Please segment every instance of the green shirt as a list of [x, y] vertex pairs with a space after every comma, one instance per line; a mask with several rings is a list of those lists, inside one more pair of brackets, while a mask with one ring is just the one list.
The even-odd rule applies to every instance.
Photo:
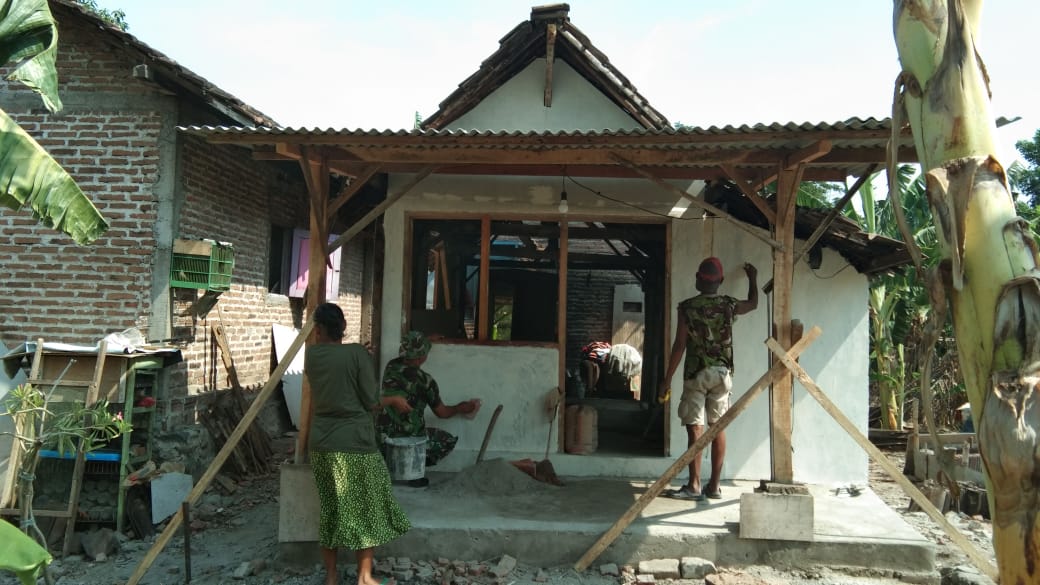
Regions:
[[679, 309], [685, 319], [683, 324], [687, 329], [687, 340], [684, 370], [684, 379], [694, 378], [698, 372], [709, 366], [723, 366], [733, 371], [732, 326], [736, 318], [737, 299], [723, 295], [712, 295], [702, 294], [680, 302]]
[[384, 396], [404, 396], [412, 409], [408, 414], [401, 414], [392, 408], [386, 408], [380, 420], [380, 430], [390, 437], [414, 436], [422, 436], [426, 435], [425, 412], [427, 407], [434, 408], [441, 404], [438, 385], [432, 376], [417, 366], [409, 365], [401, 358], [394, 358], [387, 364], [383, 374], [382, 391]]
[[368, 352], [359, 344], [316, 344], [306, 348], [304, 370], [310, 385], [313, 411], [308, 449], [315, 451], [355, 453], [365, 454], [378, 452], [373, 413], [378, 397], [375, 370]]

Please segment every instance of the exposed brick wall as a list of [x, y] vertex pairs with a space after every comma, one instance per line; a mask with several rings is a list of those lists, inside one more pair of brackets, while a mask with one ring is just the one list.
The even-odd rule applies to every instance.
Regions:
[[[62, 94], [89, 81], [110, 89], [139, 95], [143, 105], [131, 112], [84, 108], [66, 110], [58, 114], [48, 114], [37, 97], [28, 108], [13, 107], [5, 102], [2, 107], [72, 175], [110, 224], [109, 232], [89, 247], [77, 246], [65, 235], [36, 223], [28, 209], [0, 211], [0, 230], [6, 236], [0, 246], [5, 285], [0, 295], [0, 339], [9, 344], [39, 337], [72, 343], [93, 344], [107, 333], [143, 325], [150, 309], [150, 267], [156, 206], [151, 187], [158, 179], [158, 135], [161, 127], [159, 110], [147, 107], [160, 95], [156, 90], [142, 85], [131, 77], [132, 62], [93, 42], [96, 34], [77, 26], [63, 27], [57, 62]], [[0, 91], [7, 101], [32, 94], [23, 86], [0, 81]]]
[[[0, 339], [11, 344], [38, 337], [70, 343], [91, 344], [110, 332], [136, 327], [146, 332], [153, 311], [170, 311], [173, 330], [186, 359], [169, 373], [166, 397], [173, 422], [191, 422], [195, 416], [193, 394], [230, 386], [209, 327], [222, 320], [241, 384], [248, 387], [266, 383], [272, 366], [271, 323], [300, 327], [302, 301], [266, 292], [271, 226], [308, 227], [307, 193], [297, 166], [254, 161], [245, 148], [211, 145], [192, 137], [178, 134], [174, 145], [161, 133], [171, 114], [182, 124], [212, 123], [215, 114], [173, 99], [164, 91], [131, 75], [137, 62], [95, 29], [73, 22], [61, 23], [58, 65], [61, 96], [71, 96], [61, 114], [48, 114], [29, 90], [0, 81], [1, 94], [23, 106], [4, 108], [68, 170], [110, 223], [110, 231], [89, 247], [78, 247], [66, 236], [36, 223], [28, 211], [0, 210], [0, 229], [7, 236], [0, 244], [0, 262], [6, 286], [0, 289]], [[172, 289], [170, 306], [152, 307], [151, 300], [158, 206], [157, 184], [175, 182], [175, 237], [189, 239], [208, 238], [232, 243], [236, 252], [232, 287], [205, 318], [196, 318], [187, 310], [202, 291]], [[361, 238], [344, 250], [339, 301], [348, 315], [350, 340], [360, 338], [364, 250]], [[163, 148], [177, 148], [179, 159], [175, 168], [164, 167]]]

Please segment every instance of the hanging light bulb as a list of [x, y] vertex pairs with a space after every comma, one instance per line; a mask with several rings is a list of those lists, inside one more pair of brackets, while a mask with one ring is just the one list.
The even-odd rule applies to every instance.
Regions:
[[561, 179], [561, 191], [559, 204], [558, 209], [561, 214], [566, 214], [569, 208], [568, 205], [568, 198], [567, 193], [565, 189], [565, 184], [566, 174]]

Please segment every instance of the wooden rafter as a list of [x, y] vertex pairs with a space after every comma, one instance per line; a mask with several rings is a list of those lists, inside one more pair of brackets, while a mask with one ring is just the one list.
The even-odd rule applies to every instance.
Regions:
[[612, 158], [620, 164], [633, 170], [664, 189], [682, 197], [692, 204], [705, 210], [730, 223], [734, 226], [760, 240], [778, 251], [784, 247], [760, 228], [750, 225], [736, 218], [724, 211], [700, 199], [669, 183], [647, 170], [616, 153], [612, 153]]
[[369, 180], [381, 170], [380, 165], [367, 165], [353, 177], [351, 181], [337, 196], [335, 200], [330, 202], [327, 217], [332, 218], [341, 207], [362, 189]]
[[[371, 163], [398, 163], [403, 162], [444, 165], [453, 164], [506, 164], [511, 165], [536, 164], [575, 165], [579, 164], [600, 165], [612, 165], [616, 163], [611, 157], [613, 151], [605, 148], [560, 149], [550, 148], [455, 148], [448, 146], [443, 148], [379, 147], [348, 147], [350, 153], [360, 160]], [[633, 148], [624, 150], [626, 158], [637, 164], [648, 165], [682, 165], [686, 164], [715, 165], [726, 163], [735, 164], [744, 163], [752, 150], [714, 150], [704, 149], [694, 150]], [[768, 162], [775, 165], [776, 157], [771, 157]]]
[[548, 22], [546, 34], [546, 58], [545, 81], [544, 97], [543, 102], [545, 107], [552, 107], [553, 70], [553, 66], [555, 57], [555, 46], [557, 34], [557, 24]]
[[[323, 146], [309, 146], [310, 156], [321, 156], [326, 160], [330, 170], [339, 174], [353, 177], [357, 172], [354, 168], [361, 159], [340, 148], [321, 145]], [[259, 149], [253, 152], [252, 156], [254, 160], [270, 160], [299, 161], [303, 159], [303, 149], [309, 145], [287, 142], [279, 142], [274, 145], [273, 150]], [[354, 163], [353, 167], [348, 163]]]
[[798, 165], [803, 165], [814, 161], [830, 153], [833, 146], [832, 142], [827, 139], [822, 139], [806, 147], [791, 153], [786, 156], [785, 169], [791, 169]]
[[764, 198], [760, 196], [757, 190], [752, 188], [752, 181], [745, 177], [744, 174], [732, 165], [726, 164], [722, 164], [721, 168], [733, 183], [737, 185], [744, 194], [766, 218], [771, 225], [776, 223], [776, 214], [769, 204]]
[[844, 208], [851, 200], [853, 196], [857, 193], [875, 171], [879, 165], [873, 163], [857, 180], [842, 198], [834, 204], [834, 206], [825, 218], [820, 223], [799, 251], [794, 259], [795, 265], [806, 255], [825, 233]]
[[436, 167], [431, 166], [424, 169], [413, 177], [411, 181], [392, 195], [388, 195], [386, 199], [365, 215], [335, 240], [329, 244], [329, 252], [334, 251], [348, 242], [367, 227], [370, 223], [380, 216], [392, 205], [409, 192], [423, 180], [435, 171]]

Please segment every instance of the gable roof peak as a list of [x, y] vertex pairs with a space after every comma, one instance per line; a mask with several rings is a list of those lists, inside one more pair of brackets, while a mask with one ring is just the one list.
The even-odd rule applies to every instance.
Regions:
[[534, 23], [548, 22], [552, 21], [558, 23], [564, 21], [569, 21], [569, 12], [570, 8], [569, 4], [563, 3], [535, 6], [531, 8], [531, 22]]

